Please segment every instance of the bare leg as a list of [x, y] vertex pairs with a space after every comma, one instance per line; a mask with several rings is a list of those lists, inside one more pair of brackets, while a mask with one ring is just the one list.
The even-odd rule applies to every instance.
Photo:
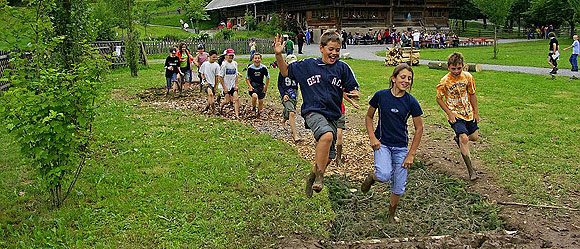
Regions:
[[263, 107], [264, 99], [260, 99], [259, 101], [258, 99], [258, 110], [257, 115], [259, 118], [262, 108], [263, 110]]
[[315, 171], [316, 175], [316, 179], [312, 188], [314, 191], [319, 192], [322, 190], [322, 179], [328, 163], [329, 161], [329, 157], [330, 147], [332, 143], [333, 138], [333, 134], [331, 132], [327, 132], [320, 137], [316, 145], [315, 156], [316, 167]]
[[337, 139], [336, 144], [337, 154], [335, 160], [337, 168], [342, 166], [342, 153], [343, 135], [343, 129], [339, 128], [337, 128]]
[[388, 216], [387, 218], [389, 222], [394, 223], [398, 222], [399, 220], [395, 215], [395, 213], [396, 209], [401, 197], [401, 195], [397, 195], [393, 193], [391, 193], [390, 200], [390, 204]]
[[460, 151], [466, 165], [470, 178], [472, 181], [477, 179], [478, 178], [473, 168], [470, 157], [470, 153], [469, 146], [468, 141], [469, 143], [469, 137], [465, 134], [460, 134], [459, 137], [460, 147]]
[[236, 90], [233, 94], [234, 107], [236, 119], [239, 119], [239, 114], [240, 104], [239, 97], [237, 92]]
[[290, 124], [291, 129], [294, 141], [299, 141], [300, 139], [298, 135], [296, 127], [295, 118], [296, 114], [294, 112], [290, 112], [289, 114], [289, 118]]
[[258, 100], [258, 95], [255, 93], [253, 93], [252, 96], [252, 111], [255, 112], [256, 110], [256, 108]]

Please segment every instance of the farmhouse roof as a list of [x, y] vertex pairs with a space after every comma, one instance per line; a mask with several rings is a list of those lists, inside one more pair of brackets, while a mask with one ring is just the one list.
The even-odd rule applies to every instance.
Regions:
[[254, 4], [275, 1], [273, 0], [213, 0], [204, 8], [207, 10], [215, 10], [238, 6]]

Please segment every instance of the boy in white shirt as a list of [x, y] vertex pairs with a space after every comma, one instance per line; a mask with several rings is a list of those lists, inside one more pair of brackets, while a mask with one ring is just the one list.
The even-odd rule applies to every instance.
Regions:
[[238, 93], [238, 75], [237, 62], [233, 60], [235, 55], [235, 51], [231, 48], [226, 50], [226, 54], [225, 59], [222, 63], [220, 70], [219, 78], [221, 83], [221, 87], [225, 95], [224, 100], [220, 104], [220, 111], [227, 104], [234, 104], [235, 116], [237, 120], [239, 117], [239, 109], [240, 105]]
[[212, 114], [215, 110], [215, 103], [214, 94], [216, 91], [218, 79], [220, 72], [220, 65], [216, 62], [218, 58], [217, 51], [213, 50], [209, 52], [210, 57], [208, 61], [204, 62], [200, 68], [203, 91], [208, 94], [207, 99], [207, 104], [204, 110], [204, 112], [208, 110], [211, 106]]

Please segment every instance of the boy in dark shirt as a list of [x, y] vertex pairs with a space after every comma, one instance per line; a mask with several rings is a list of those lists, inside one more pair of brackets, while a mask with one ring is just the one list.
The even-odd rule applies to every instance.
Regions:
[[[249, 94], [252, 99], [252, 112], [256, 113], [256, 117], [259, 117], [262, 109], [264, 100], [269, 83], [270, 79], [269, 73], [267, 67], [261, 64], [262, 59], [262, 55], [259, 53], [255, 53], [252, 58], [253, 64], [248, 67], [247, 71], [246, 82], [248, 85], [249, 90]], [[264, 85], [264, 77], [266, 77], [266, 81]], [[256, 104], [258, 104], [258, 108], [256, 112], [256, 105]]]
[[316, 141], [315, 160], [316, 162], [312, 171], [308, 176], [306, 182], [306, 194], [308, 198], [312, 197], [312, 191], [320, 192], [323, 188], [322, 183], [323, 176], [330, 159], [334, 159], [336, 155], [334, 147], [337, 136], [337, 120], [342, 116], [341, 107], [344, 88], [350, 98], [358, 100], [359, 96], [358, 91], [359, 85], [351, 68], [345, 62], [339, 61], [342, 38], [335, 32], [327, 32], [322, 35], [319, 47], [321, 52], [321, 58], [310, 58], [295, 62], [288, 65], [282, 55], [284, 48], [280, 35], [275, 36], [273, 48], [276, 55], [276, 59], [281, 75], [299, 83], [303, 100], [301, 112], [307, 126], [313, 131]]
[[170, 50], [170, 54], [166, 59], [164, 68], [166, 69], [165, 73], [167, 90], [166, 95], [168, 94], [172, 86], [172, 82], [177, 82], [177, 75], [181, 73], [180, 68], [180, 62], [179, 57], [176, 56], [177, 49], [173, 48]]
[[[282, 123], [284, 124], [288, 121], [290, 121], [291, 132], [293, 136], [294, 142], [300, 141], [296, 128], [296, 121], [295, 123], [297, 99], [298, 87], [297, 82], [287, 77], [282, 76], [279, 72], [278, 81], [278, 88], [283, 106], [284, 106]], [[288, 55], [285, 60], [287, 64], [297, 61], [296, 55]]]
[[557, 66], [557, 62], [559, 55], [559, 44], [554, 32], [550, 32], [548, 35], [550, 38], [549, 47], [548, 62], [552, 67], [552, 71], [550, 71], [550, 74], [556, 74], [558, 70]]

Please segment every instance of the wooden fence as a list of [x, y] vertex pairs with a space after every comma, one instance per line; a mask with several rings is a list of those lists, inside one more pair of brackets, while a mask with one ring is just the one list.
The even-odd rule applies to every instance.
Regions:
[[[9, 62], [10, 56], [9, 58], [10, 51], [0, 51], [0, 78], [3, 78], [4, 76], [4, 72], [9, 66]], [[8, 81], [4, 81], [0, 79], [0, 90], [1, 90], [9, 86], [9, 82]]]
[[[144, 41], [143, 43], [145, 52], [149, 55], [160, 54], [168, 54], [170, 50], [175, 44], [179, 44], [182, 42], [186, 43], [191, 52], [194, 52], [199, 44], [205, 44], [205, 51], [216, 50], [220, 55], [225, 49], [231, 48], [235, 50], [236, 54], [250, 54], [249, 43], [250, 41], [245, 39], [223, 40], [205, 39], [203, 40], [177, 41]], [[273, 39], [256, 39], [256, 43], [257, 51], [265, 53], [273, 53], [272, 48]]]

